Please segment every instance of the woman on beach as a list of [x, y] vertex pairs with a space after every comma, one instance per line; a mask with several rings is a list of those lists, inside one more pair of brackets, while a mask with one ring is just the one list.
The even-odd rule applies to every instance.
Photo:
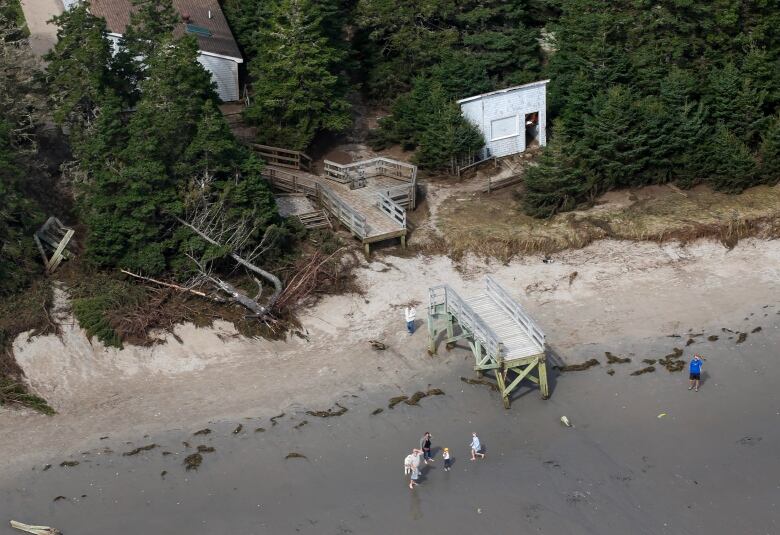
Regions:
[[416, 448], [412, 450], [411, 458], [412, 456], [411, 465], [410, 463], [411, 473], [409, 487], [411, 489], [418, 485], [417, 481], [418, 481], [420, 474], [419, 467], [420, 461], [420, 457], [423, 453], [423, 451]]
[[429, 432], [425, 432], [420, 441], [420, 448], [423, 452], [423, 459], [426, 465], [430, 459], [431, 463], [434, 460], [431, 454], [431, 442], [432, 436]]
[[471, 459], [472, 461], [476, 460], [476, 455], [478, 455], [482, 458], [486, 457], [480, 450], [482, 449], [481, 444], [479, 438], [475, 432], [472, 435], [472, 440], [470, 444], [471, 450]]

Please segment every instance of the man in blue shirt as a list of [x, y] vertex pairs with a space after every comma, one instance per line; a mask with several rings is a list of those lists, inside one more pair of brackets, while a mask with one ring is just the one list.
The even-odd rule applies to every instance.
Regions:
[[703, 363], [701, 356], [696, 353], [690, 363], [689, 386], [689, 390], [695, 387], [695, 392], [699, 390], [701, 368]]

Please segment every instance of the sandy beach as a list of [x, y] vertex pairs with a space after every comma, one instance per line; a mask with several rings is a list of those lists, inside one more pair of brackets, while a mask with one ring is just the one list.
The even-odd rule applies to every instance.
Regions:
[[[15, 352], [32, 385], [53, 403], [59, 414], [50, 418], [19, 410], [1, 410], [0, 533], [11, 533], [7, 520], [53, 525], [67, 533], [397, 533], [423, 529], [431, 533], [749, 533], [778, 532], [777, 446], [780, 441], [777, 348], [780, 337], [780, 241], [744, 240], [731, 251], [708, 241], [685, 246], [603, 241], [580, 250], [553, 255], [551, 264], [531, 256], [503, 265], [470, 258], [457, 265], [445, 257], [379, 257], [359, 272], [364, 294], [328, 297], [303, 314], [301, 335], [275, 342], [242, 339], [225, 323], [206, 330], [185, 325], [151, 348], [108, 349], [89, 341], [69, 321], [64, 296], [56, 316], [64, 324], [62, 337], [18, 338]], [[488, 388], [459, 381], [473, 375], [470, 353], [460, 347], [428, 357], [425, 329], [407, 337], [403, 323], [403, 305], [414, 303], [423, 319], [429, 285], [447, 282], [466, 294], [477, 290], [485, 273], [491, 273], [525, 305], [547, 334], [551, 348], [566, 364], [597, 358], [601, 364], [586, 371], [552, 374], [552, 397], [544, 402], [534, 389], [523, 390], [507, 412]], [[425, 430], [433, 432], [435, 448], [450, 447], [455, 461], [452, 472], [442, 472], [440, 452], [417, 490], [408, 490], [401, 461]], [[687, 390], [687, 372], [630, 374], [679, 347], [686, 362], [694, 351], [706, 355], [701, 392]], [[387, 406], [388, 398], [434, 387], [446, 394], [421, 400], [419, 406]], [[478, 431], [488, 451], [485, 461], [468, 461], [470, 431]], [[199, 446], [213, 447], [197, 470], [186, 471], [182, 460]], [[340, 417], [320, 418], [305, 411], [333, 408], [336, 401], [349, 410]], [[631, 359], [630, 363], [606, 365], [605, 351]], [[383, 340], [389, 350], [372, 351], [369, 339]], [[128, 456], [122, 454], [154, 443], [157, 447]], [[562, 414], [572, 421], [571, 429], [560, 424]], [[293, 451], [306, 458], [284, 458]], [[211, 434], [192, 436], [207, 427]]]

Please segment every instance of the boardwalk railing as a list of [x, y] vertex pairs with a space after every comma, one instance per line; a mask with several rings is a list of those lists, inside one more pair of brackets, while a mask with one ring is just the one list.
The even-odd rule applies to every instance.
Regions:
[[531, 338], [538, 344], [540, 351], [544, 351], [545, 343], [545, 335], [519, 303], [502, 287], [489, 275], [485, 277], [486, 285], [486, 292], [491, 298], [508, 312], [515, 322], [521, 325]]
[[308, 171], [311, 169], [311, 163], [312, 159], [305, 153], [298, 151], [265, 145], [250, 143], [249, 146], [259, 155], [260, 155], [267, 164], [275, 166]]
[[406, 229], [406, 211], [383, 192], [379, 192], [377, 195], [377, 205], [379, 209], [391, 218], [403, 228]]
[[378, 157], [371, 159], [358, 161], [348, 164], [340, 164], [327, 160], [324, 161], [325, 167], [325, 175], [331, 179], [343, 183], [349, 183], [361, 170], [364, 177], [371, 177], [382, 176], [392, 178], [406, 182], [416, 182], [417, 167], [414, 165], [398, 161], [383, 157]]
[[462, 328], [470, 332], [474, 338], [482, 344], [488, 356], [500, 362], [501, 356], [501, 343], [499, 338], [493, 331], [448, 284], [433, 287], [429, 289], [429, 316], [435, 315], [437, 305], [444, 305], [445, 310], [457, 319]]
[[343, 201], [328, 187], [316, 182], [317, 196], [321, 204], [349, 229], [354, 234], [362, 240], [368, 235], [368, 227], [364, 216]]
[[278, 189], [283, 191], [295, 193], [303, 193], [308, 196], [317, 198], [317, 183], [313, 180], [304, 178], [299, 176], [294, 173], [282, 169], [265, 166], [261, 172], [262, 176]]

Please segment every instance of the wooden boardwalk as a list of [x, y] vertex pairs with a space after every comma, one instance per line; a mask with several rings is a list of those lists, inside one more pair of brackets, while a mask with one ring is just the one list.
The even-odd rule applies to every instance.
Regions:
[[[429, 289], [429, 304], [428, 325], [430, 345], [429, 351], [435, 354], [439, 335], [446, 331], [445, 342], [451, 344], [459, 340], [466, 340], [475, 358], [474, 369], [481, 374], [487, 372], [494, 373], [505, 407], [509, 407], [511, 394], [524, 379], [539, 385], [543, 397], [547, 398], [549, 394], [546, 376], [546, 337], [518, 302], [491, 277], [487, 275], [483, 292], [473, 297], [464, 298], [447, 285], [436, 286]], [[530, 373], [536, 369], [536, 377]]]
[[370, 253], [370, 244], [398, 237], [404, 247], [407, 233], [406, 210], [415, 208], [416, 166], [383, 158], [377, 158], [345, 165], [325, 161], [325, 175], [316, 175], [308, 170], [310, 159], [301, 153], [295, 156], [294, 151], [263, 146], [253, 145], [261, 156], [274, 163], [266, 165], [262, 173], [275, 189], [289, 193], [302, 193], [316, 201], [364, 243], [366, 253]]

